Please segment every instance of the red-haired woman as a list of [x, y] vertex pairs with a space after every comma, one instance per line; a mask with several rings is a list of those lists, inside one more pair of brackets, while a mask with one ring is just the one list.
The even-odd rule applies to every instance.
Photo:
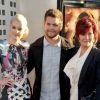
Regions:
[[91, 95], [94, 90], [96, 91], [96, 98], [91, 100], [100, 100], [100, 50], [95, 47], [95, 43], [97, 42], [98, 36], [97, 29], [95, 21], [91, 18], [87, 16], [77, 21], [76, 26], [76, 37], [77, 37], [80, 44], [80, 47], [75, 47], [71, 49], [69, 49], [67, 53], [68, 57], [68, 61], [65, 67], [64, 71], [69, 79], [70, 79], [70, 87], [69, 85], [70, 91], [70, 100], [90, 100], [89, 98], [92, 97]]

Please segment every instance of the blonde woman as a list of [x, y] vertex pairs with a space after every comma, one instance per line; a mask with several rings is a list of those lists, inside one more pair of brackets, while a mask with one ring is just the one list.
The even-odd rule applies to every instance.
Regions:
[[1, 74], [0, 83], [1, 91], [0, 100], [29, 100], [30, 98], [30, 87], [29, 83], [27, 79], [27, 70], [26, 66], [27, 54], [27, 49], [29, 45], [28, 46], [26, 42], [21, 41], [24, 37], [25, 34], [28, 34], [28, 29], [27, 22], [26, 18], [22, 15], [20, 14], [18, 14], [12, 18], [10, 23], [10, 27], [9, 38], [6, 44], [5, 45], [1, 45], [0, 50], [0, 56], [1, 70]]

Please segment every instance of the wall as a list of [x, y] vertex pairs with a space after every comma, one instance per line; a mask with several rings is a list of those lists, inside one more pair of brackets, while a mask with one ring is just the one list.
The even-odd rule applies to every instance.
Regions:
[[29, 28], [30, 30], [30, 34], [28, 40], [30, 43], [34, 41], [39, 37], [43, 35], [43, 28], [42, 30], [43, 26], [43, 19], [45, 11], [50, 8], [56, 8], [57, 6], [57, 0], [48, 0], [50, 1], [46, 0], [17, 0], [18, 2], [18, 6], [17, 8], [19, 13], [21, 13], [25, 15], [28, 21]]

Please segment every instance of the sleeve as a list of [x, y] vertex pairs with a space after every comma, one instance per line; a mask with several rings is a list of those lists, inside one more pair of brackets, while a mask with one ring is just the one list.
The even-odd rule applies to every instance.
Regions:
[[100, 100], [100, 51], [99, 51], [96, 56], [96, 100]]
[[30, 46], [28, 50], [28, 54], [27, 65], [27, 69], [28, 73], [30, 73], [34, 67], [35, 65], [34, 52], [33, 47]]

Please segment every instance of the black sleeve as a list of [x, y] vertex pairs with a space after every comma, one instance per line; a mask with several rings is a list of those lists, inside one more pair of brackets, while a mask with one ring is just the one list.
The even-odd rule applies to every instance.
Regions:
[[95, 65], [96, 69], [96, 100], [100, 100], [100, 50], [97, 50], [96, 55], [96, 63], [95, 61], [96, 65], [96, 67]]
[[30, 46], [28, 50], [28, 54], [27, 65], [27, 69], [28, 73], [30, 73], [34, 67], [35, 65], [34, 55], [34, 51], [32, 46]]

